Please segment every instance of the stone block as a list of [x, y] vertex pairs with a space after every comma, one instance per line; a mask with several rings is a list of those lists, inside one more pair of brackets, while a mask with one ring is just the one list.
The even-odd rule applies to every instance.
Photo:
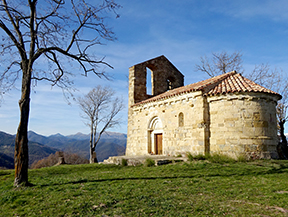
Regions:
[[268, 122], [266, 121], [254, 121], [253, 123], [254, 127], [256, 127], [267, 128], [268, 126]]

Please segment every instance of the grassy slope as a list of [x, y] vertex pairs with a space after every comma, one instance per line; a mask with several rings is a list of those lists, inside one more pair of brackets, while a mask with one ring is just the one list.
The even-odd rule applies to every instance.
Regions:
[[100, 216], [104, 214], [110, 216], [219, 216], [223, 215], [234, 216], [288, 216], [288, 161], [260, 161], [245, 163], [220, 164], [203, 161], [197, 161], [190, 163], [180, 163], [155, 167], [127, 167], [111, 165], [66, 165], [29, 171], [30, 181], [36, 186], [22, 189], [13, 189], [13, 170], [6, 170], [0, 171], [0, 216], [6, 216], [61, 216]]

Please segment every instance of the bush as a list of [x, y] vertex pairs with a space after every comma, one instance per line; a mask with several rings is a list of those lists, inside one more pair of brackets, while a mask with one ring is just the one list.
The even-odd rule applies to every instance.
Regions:
[[195, 158], [193, 159], [198, 160], [207, 160], [209, 157], [209, 155], [205, 154], [207, 155], [199, 154], [193, 157]]
[[[38, 161], [33, 162], [33, 163], [31, 166], [32, 169], [36, 169], [44, 167], [49, 167], [57, 164], [59, 160], [59, 152], [54, 153], [56, 154], [51, 154], [47, 157]], [[89, 162], [89, 160], [79, 156], [79, 155], [71, 153], [64, 153], [64, 157], [65, 163], [70, 164], [88, 164]]]
[[209, 157], [209, 155], [198, 154], [194, 156], [190, 153], [187, 153], [187, 156], [189, 161], [198, 160], [207, 160]]
[[244, 154], [242, 154], [238, 156], [237, 159], [238, 162], [247, 162], [248, 160], [247, 156]]
[[155, 166], [155, 161], [153, 159], [147, 158], [145, 161], [145, 162], [144, 166], [149, 167]]
[[228, 163], [234, 163], [237, 161], [231, 157], [227, 156], [228, 155], [218, 154], [212, 154], [214, 155], [209, 155], [208, 160], [213, 163], [221, 163], [219, 164]]
[[227, 156], [228, 155], [218, 154], [214, 154], [212, 155], [208, 154], [202, 155], [204, 154], [198, 154], [194, 156], [190, 153], [187, 153], [187, 156], [189, 161], [200, 160], [207, 160], [213, 163], [233, 163], [237, 161], [231, 157]]
[[193, 161], [194, 159], [193, 155], [191, 153], [187, 153], [187, 157], [189, 161]]
[[128, 164], [128, 160], [123, 158], [122, 157], [121, 164], [123, 166], [127, 166]]

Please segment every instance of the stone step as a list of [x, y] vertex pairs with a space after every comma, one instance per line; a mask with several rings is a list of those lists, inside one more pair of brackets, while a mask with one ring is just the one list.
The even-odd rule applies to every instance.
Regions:
[[151, 159], [155, 161], [155, 165], [162, 165], [169, 164], [175, 162], [185, 162], [189, 159], [186, 157], [173, 157], [169, 156], [153, 155], [148, 155], [143, 156], [116, 156], [110, 157], [102, 162], [102, 164], [110, 164], [121, 165], [122, 163], [122, 159], [128, 160], [127, 161], [128, 166], [134, 166], [138, 165], [143, 164], [145, 163], [146, 159]]

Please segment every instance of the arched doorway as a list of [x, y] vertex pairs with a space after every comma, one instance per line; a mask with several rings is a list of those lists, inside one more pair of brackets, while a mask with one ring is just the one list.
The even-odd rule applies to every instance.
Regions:
[[148, 146], [147, 150], [149, 154], [154, 154], [159, 155], [163, 154], [163, 133], [162, 124], [161, 120], [157, 117], [154, 117], [150, 122], [148, 128]]

